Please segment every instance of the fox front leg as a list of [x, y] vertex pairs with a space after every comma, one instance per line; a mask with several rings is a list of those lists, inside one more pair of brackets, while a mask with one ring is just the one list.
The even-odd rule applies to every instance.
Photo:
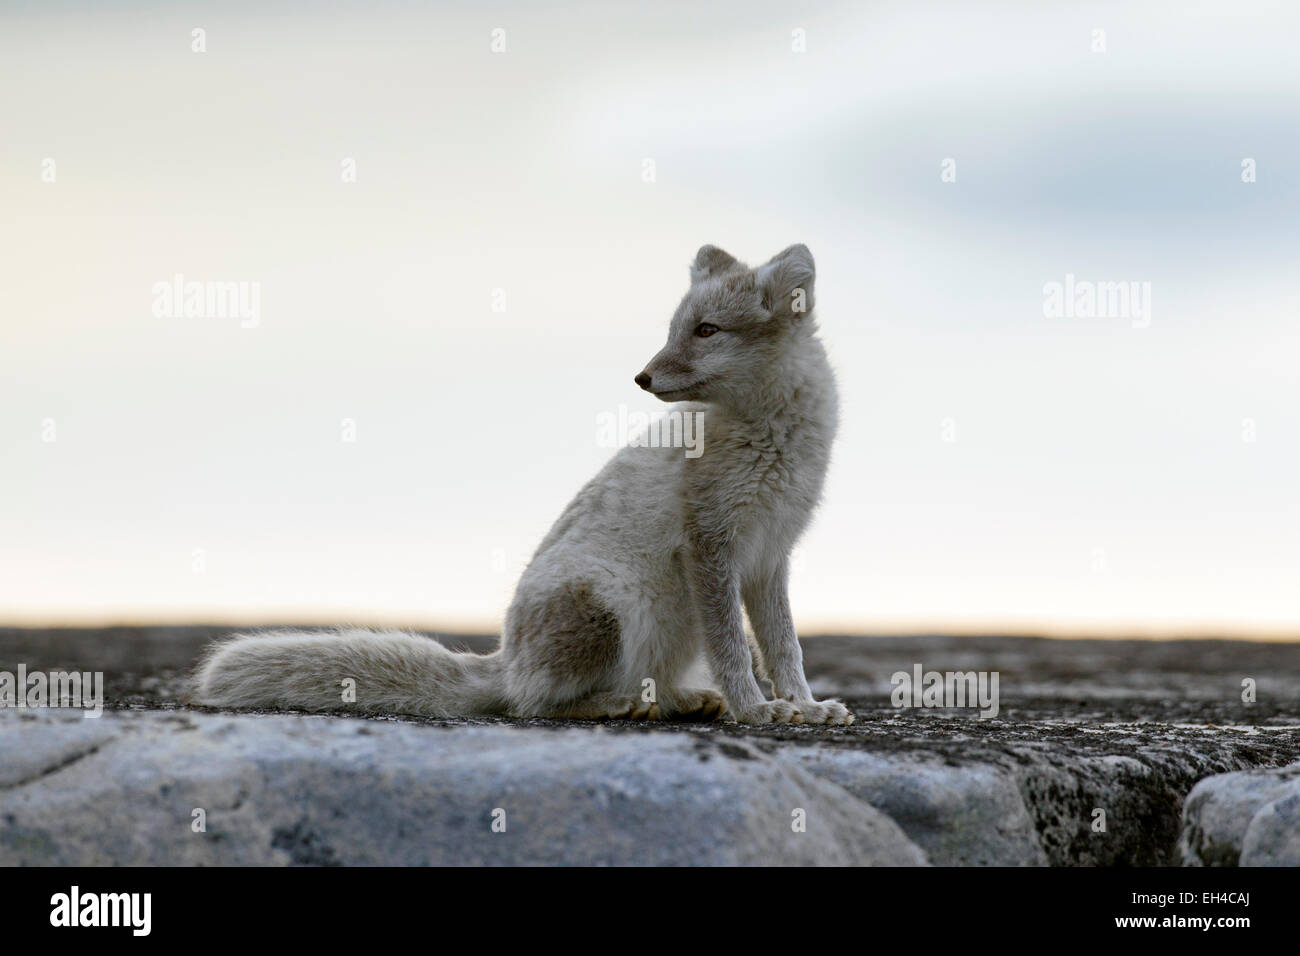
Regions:
[[744, 632], [739, 577], [724, 551], [697, 546], [691, 568], [692, 588], [703, 634], [709, 665], [727, 703], [729, 713], [737, 722], [754, 724], [802, 722], [802, 712], [787, 700], [766, 701], [754, 676], [752, 656]]
[[853, 715], [837, 700], [815, 701], [804, 674], [801, 649], [791, 614], [788, 596], [788, 562], [783, 558], [775, 567], [744, 582], [742, 589], [743, 598], [767, 672], [772, 681], [775, 694], [793, 703], [806, 723], [848, 724], [853, 722]]
[[742, 581], [742, 596], [763, 660], [764, 668], [772, 682], [775, 696], [789, 700], [812, 700], [812, 694], [805, 677], [801, 651], [792, 618], [788, 597], [788, 564], [783, 558], [777, 565]]

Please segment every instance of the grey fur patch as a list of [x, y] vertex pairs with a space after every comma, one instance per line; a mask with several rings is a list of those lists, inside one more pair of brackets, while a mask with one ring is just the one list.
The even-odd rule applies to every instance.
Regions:
[[566, 588], [554, 592], [529, 616], [527, 633], [520, 635], [531, 657], [558, 680], [572, 685], [596, 688], [606, 683], [619, 662], [621, 629], [618, 617], [599, 600], [589, 582], [577, 581]]

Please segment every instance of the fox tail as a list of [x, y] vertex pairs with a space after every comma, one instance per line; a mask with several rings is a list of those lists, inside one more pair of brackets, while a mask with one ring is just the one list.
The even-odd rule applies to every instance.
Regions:
[[197, 703], [219, 707], [284, 708], [318, 711], [353, 710], [441, 717], [501, 714], [507, 710], [501, 653], [485, 655], [452, 652], [433, 639], [403, 632], [340, 628], [333, 631], [278, 631], [236, 635], [212, 648], [196, 672], [194, 696]]

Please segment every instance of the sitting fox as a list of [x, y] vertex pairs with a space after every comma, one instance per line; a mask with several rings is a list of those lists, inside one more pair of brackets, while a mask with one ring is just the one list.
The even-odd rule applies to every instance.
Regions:
[[[807, 246], [795, 244], [754, 270], [715, 246], [705, 245], [690, 267], [691, 285], [672, 318], [667, 344], [634, 379], [641, 388], [689, 413], [703, 413], [704, 453], [693, 458], [672, 447], [625, 447], [579, 492], [541, 543], [518, 584], [498, 650], [488, 656], [453, 652], [425, 636], [364, 630], [238, 635], [214, 648], [198, 671], [196, 699], [208, 705], [339, 710], [344, 678], [355, 679], [357, 710], [442, 717], [497, 714], [521, 717], [714, 719], [726, 712], [742, 723], [848, 724], [854, 719], [840, 701], [815, 701], [805, 677], [787, 594], [790, 553], [819, 501], [838, 420], [834, 378], [813, 320], [815, 264]], [[682, 686], [683, 677], [702, 649], [720, 691]], [[767, 700], [757, 680], [741, 607], [748, 613], [761, 663], [777, 699]]]

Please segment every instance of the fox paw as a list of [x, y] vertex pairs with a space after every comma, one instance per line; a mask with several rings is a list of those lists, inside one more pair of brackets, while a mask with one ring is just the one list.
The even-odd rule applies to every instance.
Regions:
[[670, 719], [683, 720], [712, 721], [726, 713], [727, 707], [725, 700], [721, 694], [711, 689], [677, 691], [669, 698], [664, 698], [665, 712]]
[[607, 717], [614, 719], [641, 720], [657, 720], [661, 718], [661, 711], [658, 702], [646, 702], [637, 697], [633, 697], [626, 700], [620, 700], [608, 707]]
[[853, 722], [853, 716], [841, 702], [833, 700], [820, 702], [811, 700], [797, 701], [778, 699], [762, 703], [733, 714], [738, 722], [747, 724], [798, 723], [820, 725], [847, 725]]
[[815, 701], [811, 700], [797, 700], [792, 702], [797, 709], [803, 714], [803, 723], [814, 724], [837, 725], [848, 725], [854, 723], [854, 715], [838, 700]]

